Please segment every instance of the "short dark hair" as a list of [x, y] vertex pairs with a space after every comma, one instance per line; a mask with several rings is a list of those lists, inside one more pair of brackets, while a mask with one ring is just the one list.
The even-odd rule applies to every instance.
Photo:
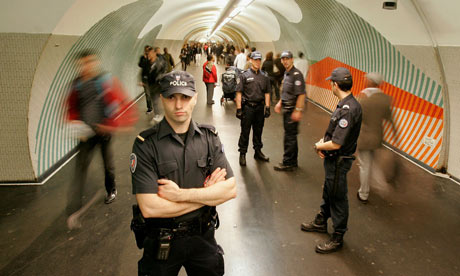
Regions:
[[208, 55], [207, 57], [207, 61], [211, 61], [213, 57], [213, 55]]
[[98, 56], [98, 54], [97, 50], [93, 49], [85, 49], [83, 50], [78, 53], [76, 58], [79, 60], [80, 59], [90, 56]]
[[350, 79], [346, 80], [336, 81], [337, 84], [339, 88], [343, 91], [347, 91], [351, 90], [352, 86], [353, 86], [353, 82], [352, 79]]
[[251, 49], [251, 53], [252, 52], [256, 51], [256, 47], [252, 47]]
[[270, 61], [273, 60], [273, 53], [274, 52], [270, 51], [266, 54], [266, 60]]
[[303, 52], [299, 51], [298, 56], [300, 57], [298, 58], [303, 58], [304, 55]]
[[145, 45], [144, 48], [144, 50], [146, 50], [152, 46], [148, 45]]

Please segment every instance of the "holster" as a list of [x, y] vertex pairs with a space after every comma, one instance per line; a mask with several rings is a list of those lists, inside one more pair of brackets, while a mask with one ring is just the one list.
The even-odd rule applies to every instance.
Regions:
[[147, 228], [145, 220], [138, 205], [132, 205], [133, 216], [130, 227], [131, 229], [134, 233], [137, 247], [140, 249], [144, 248], [143, 247], [144, 241], [147, 235]]

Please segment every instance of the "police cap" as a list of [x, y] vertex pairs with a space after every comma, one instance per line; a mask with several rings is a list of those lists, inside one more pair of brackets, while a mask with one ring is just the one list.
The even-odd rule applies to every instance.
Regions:
[[342, 67], [338, 67], [334, 69], [331, 74], [326, 80], [331, 80], [335, 82], [341, 81], [352, 80], [352, 76], [350, 72], [347, 68]]
[[163, 97], [167, 98], [176, 93], [180, 93], [191, 97], [195, 95], [196, 92], [195, 87], [195, 82], [193, 76], [187, 72], [183, 71], [173, 71], [164, 75], [163, 75], [159, 81], [161, 89], [161, 93]]
[[251, 53], [250, 58], [255, 60], [258, 59], [262, 59], [262, 55], [259, 51], [255, 51]]
[[281, 54], [280, 58], [293, 58], [293, 55], [291, 51], [287, 50], [285, 52], [284, 50]]

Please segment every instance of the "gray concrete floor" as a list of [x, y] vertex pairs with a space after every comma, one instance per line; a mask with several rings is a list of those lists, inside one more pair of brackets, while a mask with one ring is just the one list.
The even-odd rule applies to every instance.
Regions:
[[[272, 167], [281, 160], [283, 132], [281, 115], [274, 114], [266, 121], [263, 137], [264, 151], [270, 158], [270, 163], [256, 162], [252, 157], [253, 150], [248, 151], [248, 166], [242, 169], [238, 164], [237, 143], [240, 131], [239, 122], [235, 117], [235, 105], [231, 102], [223, 106], [216, 104], [210, 107], [205, 104], [205, 88], [201, 80], [200, 66], [188, 69], [196, 76], [199, 99], [193, 116], [197, 122], [215, 124], [237, 179], [238, 191], [237, 198], [218, 207], [222, 224], [215, 235], [225, 251], [226, 275], [405, 275], [460, 275], [458, 257], [460, 241], [460, 186], [447, 179], [435, 177], [387, 150], [382, 153], [394, 157], [398, 162], [399, 173], [392, 185], [373, 183], [369, 204], [363, 206], [356, 198], [359, 179], [356, 161], [348, 176], [350, 212], [349, 226], [343, 250], [329, 255], [319, 255], [314, 252], [315, 244], [329, 236], [325, 235], [300, 232], [300, 223], [313, 217], [319, 209], [324, 174], [321, 160], [313, 153], [312, 146], [323, 134], [329, 119], [329, 114], [309, 103], [300, 128], [300, 148], [299, 169], [295, 172], [275, 172]], [[81, 229], [69, 231], [66, 227], [66, 217], [67, 191], [73, 177], [75, 162], [71, 161], [43, 186], [15, 187], [0, 187], [0, 275], [137, 275], [137, 262], [142, 253], [135, 245], [133, 234], [130, 230], [131, 206], [135, 201], [132, 194], [128, 159], [134, 139], [138, 132], [149, 127], [148, 119], [144, 113], [145, 103], [142, 99], [138, 104], [142, 114], [134, 132], [115, 135], [114, 143], [118, 192], [118, 198], [113, 204], [105, 205], [101, 194], [83, 217]], [[86, 190], [86, 201], [94, 196], [98, 190], [103, 189], [103, 173], [100, 155], [96, 154], [91, 165]], [[221, 91], [219, 86], [213, 99], [219, 103]]]

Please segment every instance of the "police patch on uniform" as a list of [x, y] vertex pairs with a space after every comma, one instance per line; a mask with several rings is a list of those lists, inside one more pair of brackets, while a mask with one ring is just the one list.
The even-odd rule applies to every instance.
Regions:
[[341, 108], [346, 109], [350, 109], [349, 105], [343, 105], [343, 107]]
[[131, 173], [134, 173], [136, 169], [137, 163], [137, 157], [135, 153], [131, 153], [130, 156], [130, 169]]
[[302, 85], [301, 84], [301, 82], [302, 81], [299, 80], [295, 81], [295, 85], [298, 86]]
[[348, 121], [345, 119], [341, 119], [339, 122], [339, 126], [342, 128], [346, 128], [348, 125]]
[[237, 84], [241, 83], [240, 82], [240, 78], [238, 76], [236, 79]]

